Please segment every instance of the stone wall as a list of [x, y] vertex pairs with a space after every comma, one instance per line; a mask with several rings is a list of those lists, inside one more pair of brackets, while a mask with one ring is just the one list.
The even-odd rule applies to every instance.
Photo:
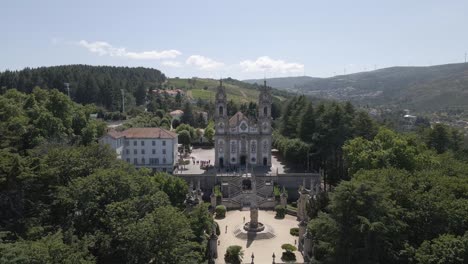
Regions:
[[[320, 181], [320, 173], [286, 173], [284, 174], [279, 174], [275, 176], [254, 176], [259, 180], [271, 180], [275, 183], [281, 187], [285, 187], [288, 193], [288, 201], [296, 201], [298, 198], [298, 188], [303, 185], [305, 180], [306, 189], [309, 189], [311, 180], [314, 181]], [[231, 176], [217, 176], [214, 174], [203, 174], [199, 175], [189, 174], [178, 174], [174, 176], [182, 178], [187, 181], [189, 185], [191, 181], [196, 188], [199, 180], [200, 182], [200, 186], [204, 194], [204, 200], [209, 202], [209, 197], [211, 194], [212, 190], [215, 185], [220, 183], [224, 177], [233, 177]]]

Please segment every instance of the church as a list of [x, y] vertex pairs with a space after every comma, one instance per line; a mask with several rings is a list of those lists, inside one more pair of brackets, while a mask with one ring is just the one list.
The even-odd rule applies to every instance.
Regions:
[[221, 81], [216, 93], [215, 104], [215, 137], [215, 166], [219, 168], [230, 167], [252, 168], [261, 166], [271, 168], [271, 142], [272, 144], [271, 111], [272, 100], [271, 93], [271, 89], [267, 87], [265, 81], [264, 86], [260, 88], [260, 92], [257, 107], [257, 112], [255, 117], [248, 117], [241, 112], [239, 112], [228, 118], [226, 90]]

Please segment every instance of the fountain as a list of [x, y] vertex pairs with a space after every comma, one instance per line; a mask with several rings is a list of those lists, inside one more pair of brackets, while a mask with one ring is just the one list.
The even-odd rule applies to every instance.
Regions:
[[261, 239], [267, 239], [272, 238], [276, 236], [274, 232], [273, 228], [258, 221], [259, 216], [256, 193], [255, 180], [252, 180], [252, 195], [248, 196], [250, 200], [250, 220], [246, 223], [235, 228], [234, 233], [237, 238], [244, 239], [251, 239], [253, 238], [258, 240]]

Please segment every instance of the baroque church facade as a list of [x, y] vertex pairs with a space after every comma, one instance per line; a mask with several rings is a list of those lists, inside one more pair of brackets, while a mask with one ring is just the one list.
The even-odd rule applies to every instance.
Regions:
[[228, 167], [245, 167], [249, 168], [262, 166], [265, 167], [271, 167], [271, 145], [272, 141], [271, 114], [271, 107], [272, 103], [271, 90], [267, 87], [265, 82], [264, 86], [260, 88], [259, 100], [258, 100], [256, 117], [248, 117], [239, 111], [231, 117], [228, 116], [226, 91], [221, 82], [217, 90], [215, 101], [215, 155], [215, 166], [219, 168]]

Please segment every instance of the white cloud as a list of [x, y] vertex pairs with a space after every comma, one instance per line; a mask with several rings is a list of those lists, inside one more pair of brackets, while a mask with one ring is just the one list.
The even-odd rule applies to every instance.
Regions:
[[186, 64], [195, 66], [203, 70], [211, 70], [220, 68], [224, 66], [224, 63], [218, 62], [212, 59], [199, 55], [193, 55], [189, 57], [188, 57], [186, 61]]
[[165, 66], [171, 67], [175, 67], [177, 68], [182, 66], [180, 62], [176, 61], [163, 61], [161, 64]]
[[89, 42], [85, 40], [81, 40], [77, 44], [87, 49], [92, 53], [96, 53], [101, 56], [107, 55], [114, 57], [122, 57], [139, 60], [150, 60], [169, 59], [174, 58], [182, 54], [179, 50], [167, 50], [159, 51], [151, 50], [153, 51], [133, 52], [127, 51], [126, 48], [117, 48], [106, 42], [101, 41]]
[[286, 62], [282, 60], [275, 60], [267, 56], [263, 56], [256, 59], [255, 61], [251, 60], [245, 60], [240, 62], [240, 66], [242, 67], [244, 71], [249, 72], [262, 72], [266, 71], [270, 72], [287, 73], [296, 73], [303, 72], [304, 68], [303, 64], [292, 62]]

